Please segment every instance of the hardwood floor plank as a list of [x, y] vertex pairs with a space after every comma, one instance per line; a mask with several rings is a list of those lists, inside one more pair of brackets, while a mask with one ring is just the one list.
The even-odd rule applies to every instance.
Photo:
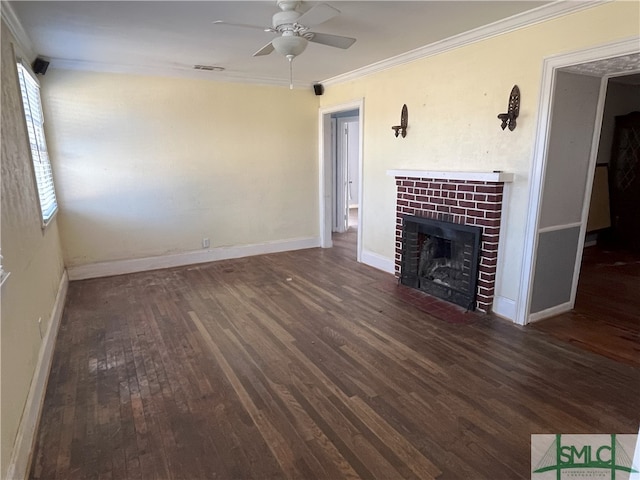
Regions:
[[189, 315], [199, 331], [214, 357], [225, 373], [227, 379], [231, 384], [242, 405], [266, 441], [270, 449], [286, 476], [290, 478], [295, 478], [297, 472], [294, 465], [294, 459], [290, 452], [285, 446], [287, 442], [280, 433], [269, 421], [254, 402], [258, 395], [252, 395], [245, 389], [241, 380], [226, 359], [222, 352], [198, 317], [194, 312], [189, 312]]
[[[630, 361], [628, 341], [635, 341], [634, 310], [623, 306], [614, 309], [623, 317], [619, 325], [609, 317], [595, 321], [595, 333], [553, 335], [540, 328], [521, 328], [490, 316], [455, 311], [455, 323], [433, 316], [396, 285], [390, 275], [355, 262], [355, 233], [336, 238], [335, 248], [297, 251], [71, 283], [54, 355], [31, 471], [33, 479], [285, 479], [505, 479], [530, 478], [530, 441], [532, 433], [637, 433], [640, 417], [640, 367]], [[614, 325], [598, 352], [615, 351], [618, 340], [624, 353], [605, 357], [586, 350], [606, 324]], [[603, 313], [600, 303], [589, 315], [590, 321]]]
[[295, 397], [323, 432], [333, 443], [344, 459], [348, 462], [361, 478], [365, 479], [386, 478], [394, 478], [398, 476], [398, 472], [384, 457], [380, 456], [375, 448], [371, 443], [331, 400], [332, 396], [319, 387], [315, 387], [315, 382], [310, 380], [299, 382], [294, 379], [297, 388], [292, 391]]
[[640, 253], [597, 246], [584, 249], [574, 310], [536, 323], [532, 327], [587, 350], [640, 368], [640, 296]]

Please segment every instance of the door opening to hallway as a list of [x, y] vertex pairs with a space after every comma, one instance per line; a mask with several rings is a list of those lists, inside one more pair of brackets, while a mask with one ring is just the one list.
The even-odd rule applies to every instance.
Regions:
[[357, 243], [355, 239], [358, 229], [360, 186], [360, 174], [359, 170], [360, 154], [360, 136], [359, 113], [357, 109], [332, 114], [333, 134], [332, 149], [334, 153], [332, 184], [333, 207], [332, 220], [332, 237], [334, 242], [341, 236], [355, 237], [348, 242], [352, 249]]
[[353, 241], [349, 242], [350, 254], [355, 257], [356, 261], [361, 262], [364, 211], [366, 207], [363, 203], [363, 122], [364, 98], [328, 107], [323, 107], [319, 109], [320, 137], [319, 151], [320, 159], [319, 193], [320, 247], [332, 248], [341, 235], [353, 235]]

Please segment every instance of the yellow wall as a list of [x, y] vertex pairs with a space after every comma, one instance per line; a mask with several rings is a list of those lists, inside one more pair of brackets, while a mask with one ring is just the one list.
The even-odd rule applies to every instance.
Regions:
[[[42, 344], [41, 337], [46, 331], [50, 320], [63, 271], [62, 255], [56, 218], [52, 221], [46, 229], [42, 231], [38, 200], [33, 175], [25, 123], [22, 114], [21, 99], [12, 47], [14, 41], [3, 22], [1, 53], [2, 108], [1, 155], [2, 190], [1, 197], [1, 243], [4, 270], [10, 272], [10, 276], [2, 287], [1, 304], [1, 439], [0, 478], [5, 478], [12, 450]], [[43, 322], [38, 325], [39, 317]]]
[[[395, 211], [395, 182], [385, 172], [390, 169], [406, 169], [468, 171], [502, 170], [515, 173], [517, 180], [508, 188], [506, 215], [501, 240], [505, 249], [499, 264], [497, 294], [516, 301], [519, 290], [530, 184], [529, 179], [535, 136], [543, 60], [551, 55], [578, 50], [636, 36], [640, 33], [640, 4], [636, 2], [616, 2], [602, 5], [397, 67], [356, 80], [327, 86], [320, 105], [325, 108], [364, 97], [363, 198], [363, 249], [392, 260], [394, 255]], [[506, 111], [509, 93], [514, 83], [519, 86], [522, 98], [517, 130], [501, 131], [497, 114]], [[398, 124], [403, 103], [409, 107], [409, 130], [406, 138], [395, 138], [390, 127]]]
[[229, 84], [199, 80], [81, 72], [49, 69], [43, 89], [43, 101], [48, 120], [49, 144], [61, 206], [59, 218], [66, 266], [70, 267], [108, 261], [141, 258], [201, 250], [203, 236], [210, 239], [211, 247], [252, 245], [275, 241], [318, 236], [317, 175], [317, 100], [312, 91], [290, 90], [281, 87]]

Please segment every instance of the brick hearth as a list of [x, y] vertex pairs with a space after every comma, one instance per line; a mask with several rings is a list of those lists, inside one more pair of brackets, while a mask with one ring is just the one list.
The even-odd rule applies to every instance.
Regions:
[[402, 246], [401, 245], [403, 222], [402, 215], [413, 215], [467, 225], [474, 225], [482, 228], [480, 260], [476, 304], [476, 308], [482, 312], [490, 312], [494, 296], [504, 183], [500, 181], [446, 179], [395, 175], [397, 188], [395, 247], [395, 274], [399, 278]]

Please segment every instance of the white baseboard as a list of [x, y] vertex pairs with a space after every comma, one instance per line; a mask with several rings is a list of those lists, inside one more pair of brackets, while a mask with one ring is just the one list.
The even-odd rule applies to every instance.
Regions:
[[38, 359], [14, 445], [8, 469], [7, 479], [26, 479], [29, 473], [33, 448], [35, 443], [37, 430], [44, 401], [48, 379], [51, 367], [56, 339], [64, 308], [68, 287], [69, 279], [66, 270], [60, 281], [57, 295], [46, 333], [41, 344]]
[[501, 317], [516, 323], [517, 313], [517, 308], [516, 303], [514, 300], [496, 295], [494, 298], [492, 308], [492, 312], [497, 315]]
[[394, 260], [364, 249], [362, 249], [361, 256], [361, 262], [365, 264], [373, 267], [380, 270], [393, 274], [395, 273], [395, 264]]
[[306, 237], [258, 244], [215, 248], [207, 250], [200, 250], [171, 255], [104, 262], [68, 267], [69, 279], [74, 280], [111, 276], [187, 265], [265, 254], [319, 247], [320, 243], [320, 237]]
[[549, 308], [542, 311], [530, 314], [528, 319], [529, 323], [534, 322], [548, 318], [557, 315], [564, 313], [573, 309], [571, 302], [566, 302], [566, 303]]

